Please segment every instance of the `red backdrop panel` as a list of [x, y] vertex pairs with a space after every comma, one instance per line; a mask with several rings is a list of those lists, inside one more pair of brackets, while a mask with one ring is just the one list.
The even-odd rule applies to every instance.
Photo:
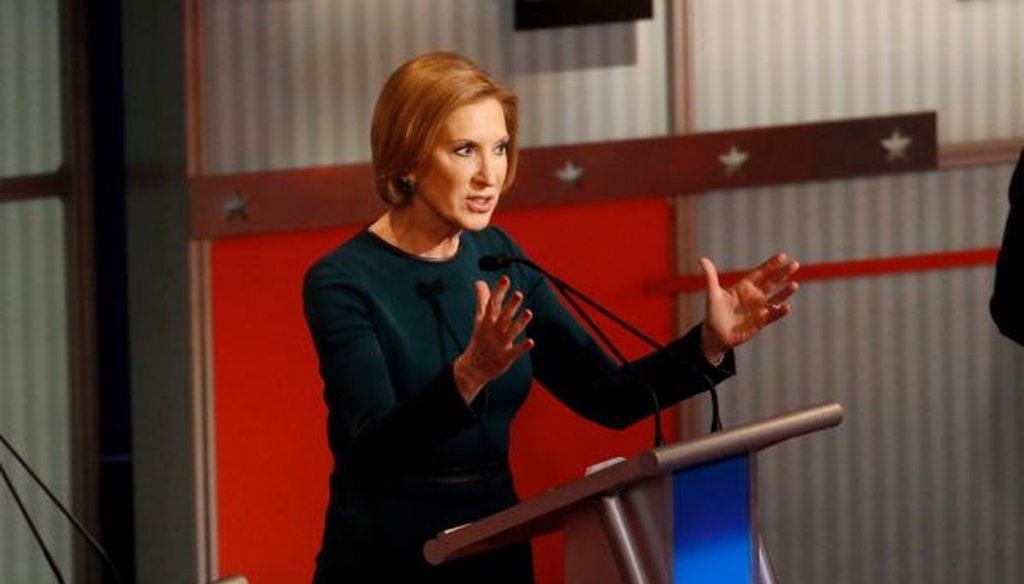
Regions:
[[[244, 573], [254, 582], [310, 582], [325, 510], [330, 459], [326, 444], [325, 415], [315, 357], [301, 313], [301, 279], [307, 267], [319, 256], [351, 235], [354, 228], [216, 240], [212, 250], [214, 368], [219, 548], [220, 573]], [[671, 213], [663, 198], [498, 214], [497, 223], [507, 230], [535, 260], [660, 340], [671, 338], [672, 308], [667, 297], [644, 295], [642, 282], [671, 276]], [[528, 497], [579, 477], [587, 465], [616, 455], [627, 455], [651, 446], [653, 427], [649, 420], [625, 431], [609, 431], [576, 416], [537, 386], [513, 426], [512, 462], [520, 495]], [[562, 537], [553, 534], [534, 543], [538, 584], [563, 581]], [[628, 355], [640, 355], [644, 348], [607, 324], [607, 329]]]
[[321, 397], [316, 359], [303, 321], [301, 291], [303, 273], [315, 259], [355, 231], [350, 229], [297, 234], [262, 236], [217, 240], [212, 248], [212, 282], [217, 502], [220, 574], [243, 573], [254, 583], [310, 583], [327, 499], [327, 478], [331, 464], [325, 436], [326, 414]]

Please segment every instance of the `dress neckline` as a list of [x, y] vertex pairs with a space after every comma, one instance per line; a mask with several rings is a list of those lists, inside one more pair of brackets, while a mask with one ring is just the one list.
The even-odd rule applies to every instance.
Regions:
[[368, 225], [363, 231], [371, 240], [382, 246], [389, 251], [410, 260], [431, 264], [445, 264], [453, 262], [462, 256], [464, 244], [460, 233], [459, 245], [456, 251], [451, 256], [442, 258], [434, 258], [417, 255], [406, 251], [382, 238], [381, 236], [371, 231]]

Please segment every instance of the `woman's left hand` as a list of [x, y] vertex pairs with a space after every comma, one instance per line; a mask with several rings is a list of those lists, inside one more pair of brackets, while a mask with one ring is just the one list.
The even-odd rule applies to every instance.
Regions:
[[725, 352], [749, 340], [765, 327], [789, 314], [793, 308], [786, 302], [798, 290], [798, 283], [789, 279], [799, 268], [798, 262], [788, 260], [783, 252], [770, 258], [729, 288], [724, 289], [720, 286], [717, 271], [713, 263], [707, 258], [702, 258], [699, 263], [707, 281], [705, 319], [702, 334], [702, 350], [709, 361], [718, 362]]

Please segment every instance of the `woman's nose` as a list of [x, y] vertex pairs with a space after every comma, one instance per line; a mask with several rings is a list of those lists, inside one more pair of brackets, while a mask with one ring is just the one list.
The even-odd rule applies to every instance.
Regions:
[[498, 184], [503, 178], [501, 174], [505, 165], [504, 158], [496, 155], [486, 154], [481, 157], [476, 177], [481, 183], [487, 186], [492, 186]]

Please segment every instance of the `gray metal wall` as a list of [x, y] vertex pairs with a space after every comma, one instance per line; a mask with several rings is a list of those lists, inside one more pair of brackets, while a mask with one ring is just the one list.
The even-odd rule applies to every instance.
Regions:
[[906, 111], [937, 110], [940, 140], [944, 143], [1024, 136], [1024, 37], [1018, 32], [1024, 20], [1024, 3], [998, 0], [990, 2], [913, 0], [692, 0], [698, 129], [705, 130], [788, 123]]
[[58, 32], [58, 0], [0, 0], [0, 177], [55, 171], [62, 162], [60, 80], [60, 60]]
[[[71, 503], [70, 414], [64, 201], [56, 197], [0, 203], [0, 432], [14, 445], [64, 502]], [[54, 172], [63, 161], [58, 0], [0, 0], [0, 178]], [[0, 483], [0, 583], [30, 584], [51, 580], [50, 570], [6, 486]], [[10, 475], [68, 582], [75, 580], [70, 527], [6, 450], [0, 448], [0, 462]]]
[[[57, 198], [0, 203], [0, 430], [63, 502], [70, 503], [72, 493], [70, 454], [69, 368], [67, 347], [68, 319], [66, 304], [66, 267], [63, 201]], [[51, 580], [50, 570], [6, 486], [0, 483], [0, 582], [7, 584], [32, 584]], [[72, 548], [69, 525], [6, 450], [0, 447], [0, 462], [12, 478], [19, 493], [68, 581], [73, 581]]]
[[388, 74], [403, 61], [423, 52], [454, 49], [472, 58], [518, 93], [522, 103], [520, 130], [523, 144], [529, 146], [664, 135], [669, 127], [668, 45], [665, 0], [657, 0], [654, 21], [523, 32], [512, 31], [512, 2], [489, 0], [293, 0], [286, 2], [254, 2], [250, 0], [207, 0], [205, 38], [210, 172], [229, 172], [369, 161], [369, 123], [374, 101]]
[[[728, 425], [827, 399], [842, 401], [849, 414], [840, 429], [771, 450], [762, 455], [762, 508], [765, 536], [784, 582], [926, 582], [930, 583], [1017, 582], [1024, 576], [1024, 478], [1016, 449], [1024, 420], [1024, 357], [1020, 348], [998, 336], [986, 311], [993, 276], [989, 267], [807, 283], [797, 299], [795, 315], [739, 353], [741, 374], [721, 393]], [[1024, 20], [1024, 4], [1012, 2], [749, 0], [695, 0], [691, 2], [694, 38], [695, 127], [705, 130], [779, 124], [929, 109], [937, 111], [942, 144], [1024, 136], [1024, 38], [1016, 31]], [[999, 246], [1010, 167], [993, 167], [707, 194], [697, 204], [699, 250], [730, 270], [753, 265], [775, 250], [784, 248], [806, 264]]]
[[[885, 583], [1010, 583], [1024, 579], [1024, 474], [1018, 448], [1024, 438], [1024, 350], [999, 336], [987, 312], [993, 270], [984, 267], [807, 282], [796, 299], [794, 314], [738, 352], [739, 375], [721, 391], [726, 426], [826, 400], [840, 401], [848, 412], [840, 428], [769, 450], [762, 454], [760, 504], [763, 532], [782, 582]], [[726, 270], [743, 268], [782, 248], [806, 264], [998, 246], [1006, 208], [1006, 189], [1012, 168], [1006, 166], [708, 194], [698, 204], [701, 250]]]

